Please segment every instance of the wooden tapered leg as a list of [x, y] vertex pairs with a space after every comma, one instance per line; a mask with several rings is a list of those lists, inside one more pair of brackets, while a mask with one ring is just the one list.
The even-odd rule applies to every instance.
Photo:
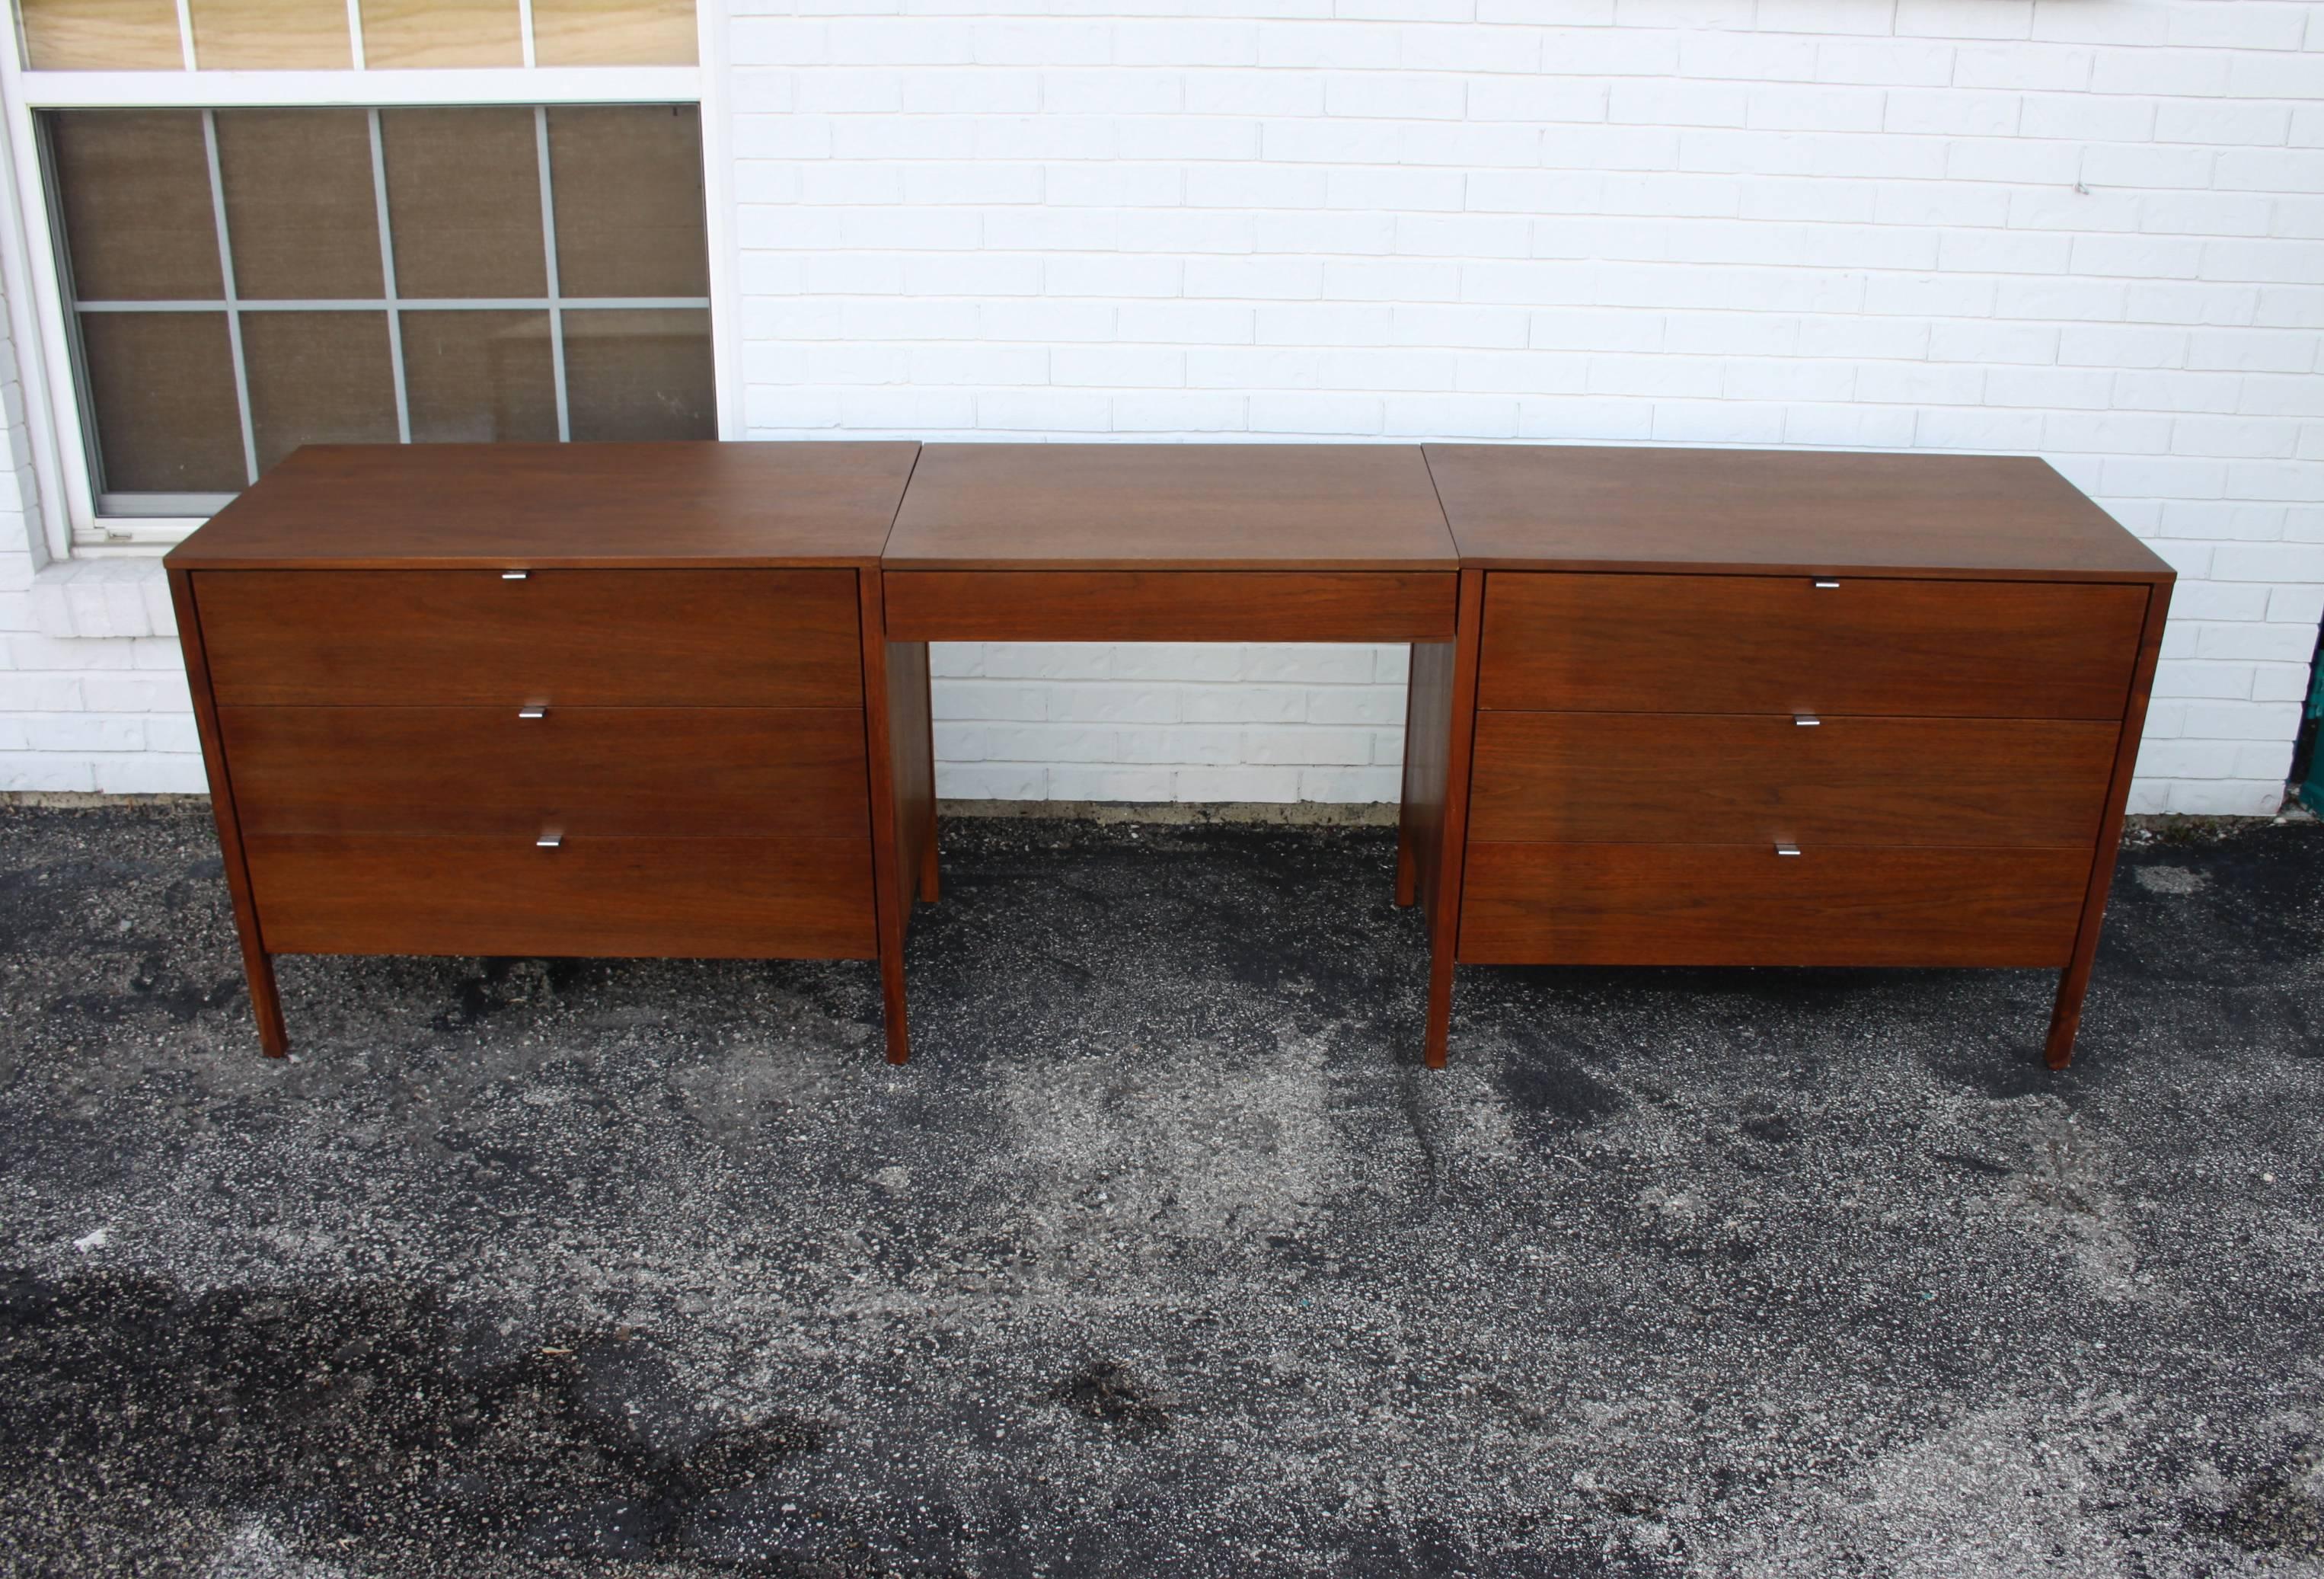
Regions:
[[1408, 676], [1405, 754], [1399, 808], [1398, 837], [1394, 901], [1398, 908], [1409, 908], [1418, 900], [1419, 871], [1414, 850], [1420, 814], [1421, 793], [1416, 792], [1416, 777], [1419, 771], [1415, 760], [1416, 716], [1417, 709], [1413, 683]]
[[940, 898], [936, 831], [936, 819], [931, 813], [922, 844], [918, 877], [918, 899], [923, 902], [936, 903]]
[[[916, 697], [926, 697], [925, 679], [914, 691], [910, 645], [885, 641], [882, 588], [878, 568], [859, 569], [868, 779], [874, 875], [875, 921], [888, 1062], [902, 1065], [909, 1057], [904, 949], [908, 914], [920, 875], [920, 854], [906, 847], [924, 826], [913, 805], [919, 746], [927, 734], [909, 716]], [[924, 669], [926, 648], [922, 643], [918, 650]]]
[[1441, 771], [1435, 814], [1428, 820], [1431, 837], [1418, 848], [1428, 881], [1425, 887], [1430, 942], [1430, 985], [1423, 1053], [1426, 1066], [1439, 1070], [1446, 1066], [1461, 910], [1485, 573], [1464, 569], [1461, 574], [1455, 641], [1430, 652], [1423, 682], [1422, 648], [1416, 645], [1413, 707], [1430, 753], [1441, 752]]
[[239, 817], [223, 750], [194, 584], [189, 572], [171, 568], [167, 575], [197, 728], [211, 792], [212, 808], [254, 1014], [263, 1053], [275, 1058], [288, 1055], [289, 1044], [272, 957], [266, 952], [239, 829]]
[[2169, 582], [2153, 585], [2120, 733], [2111, 786], [2095, 846], [2085, 900], [2071, 955], [2061, 979], [2045, 1045], [2045, 1060], [2052, 1070], [2064, 1070], [2070, 1061], [2100, 934], [2112, 877], [2119, 854], [2122, 827], [2172, 589]]
[[2045, 1045], [2045, 1059], [2051, 1070], [2062, 1070], [2070, 1066], [2089, 977], [2087, 961], [2079, 969], [2070, 967], [2061, 974]]
[[245, 943], [244, 956], [245, 976], [254, 1014], [263, 1050], [269, 1057], [282, 1057], [288, 1054], [289, 1042], [272, 957]]
[[919, 875], [919, 899], [925, 902], [936, 902], [939, 898], [938, 843], [938, 819], [935, 781], [933, 734], [932, 669], [927, 642], [917, 643], [919, 657], [918, 679], [924, 743], [923, 759], [927, 780], [924, 814], [925, 828]]
[[890, 952], [882, 937], [883, 951], [880, 961], [887, 1062], [899, 1066], [908, 1062], [910, 1054], [904, 960], [900, 944]]

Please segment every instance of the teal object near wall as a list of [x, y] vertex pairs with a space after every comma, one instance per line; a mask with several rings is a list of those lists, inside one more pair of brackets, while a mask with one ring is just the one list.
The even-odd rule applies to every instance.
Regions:
[[2312, 673], [2311, 687], [2306, 710], [2315, 744], [2311, 747], [2308, 776], [2298, 790], [2299, 798], [2312, 810], [2324, 815], [2324, 656], [2320, 656]]

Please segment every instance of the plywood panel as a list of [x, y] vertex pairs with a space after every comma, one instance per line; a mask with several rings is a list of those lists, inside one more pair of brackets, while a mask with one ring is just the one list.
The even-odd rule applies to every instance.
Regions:
[[180, 69], [184, 61], [174, 0], [19, 0], [28, 69], [38, 70], [86, 69]]
[[515, 0], [362, 0], [365, 64], [372, 69], [510, 67], [522, 65], [521, 18]]
[[697, 63], [697, 35], [694, 0], [533, 0], [536, 60], [542, 66], [625, 65], [689, 65]]
[[346, 69], [354, 64], [345, 0], [189, 0], [198, 69]]

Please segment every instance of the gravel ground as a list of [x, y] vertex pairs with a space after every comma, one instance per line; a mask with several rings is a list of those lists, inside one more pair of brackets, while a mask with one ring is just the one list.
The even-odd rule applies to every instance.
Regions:
[[1419, 919], [1389, 904], [1393, 833], [1376, 827], [1135, 826], [1018, 818], [948, 824], [945, 901], [921, 911], [911, 945], [918, 1057], [882, 1064], [868, 965], [290, 959], [281, 968], [297, 1059], [258, 1056], [205, 808], [0, 809], [0, 1566], [28, 1574], [2281, 1574], [2324, 1573], [2324, 834], [2313, 823], [2158, 839], [2127, 851], [2075, 1068], [2044, 1070], [2045, 973], [1464, 971], [1449, 1072], [1417, 1067], [1424, 955]]

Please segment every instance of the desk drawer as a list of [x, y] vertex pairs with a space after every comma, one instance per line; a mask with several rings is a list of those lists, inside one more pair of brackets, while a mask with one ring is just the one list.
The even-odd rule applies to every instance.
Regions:
[[1787, 716], [1493, 712], [1478, 716], [1470, 830], [1477, 841], [1618, 842], [1770, 845], [1779, 839], [1812, 845], [2090, 846], [2097, 838], [2120, 727], [2111, 721], [1827, 716], [1808, 726]]
[[886, 632], [890, 640], [953, 641], [1380, 642], [1451, 640], [1454, 633], [1459, 578], [1454, 571], [891, 570], [883, 575]]
[[861, 706], [861, 660], [855, 573], [848, 570], [537, 570], [516, 581], [491, 570], [364, 571], [198, 571], [192, 579], [216, 698], [222, 705], [378, 705], [816, 706]]
[[279, 953], [601, 956], [859, 958], [876, 954], [871, 849], [867, 839], [573, 838], [558, 849], [539, 849], [526, 838], [258, 836], [244, 840], [251, 881], [265, 948]]
[[853, 709], [549, 707], [540, 719], [521, 719], [515, 707], [222, 706], [218, 716], [243, 827], [248, 834], [475, 835], [529, 838], [553, 824], [572, 836], [765, 836], [868, 837], [863, 715]]
[[2091, 859], [2089, 849], [1807, 848], [1800, 856], [1779, 856], [1771, 846], [1502, 844], [1470, 845], [1457, 957], [1471, 963], [1719, 965], [2063, 966], [2072, 947]]
[[1482, 708], [1628, 712], [1770, 713], [2118, 719], [2123, 712], [2149, 593], [2140, 585], [1843, 578], [1821, 587], [1812, 577], [1495, 572], [1487, 582], [1478, 705]]

